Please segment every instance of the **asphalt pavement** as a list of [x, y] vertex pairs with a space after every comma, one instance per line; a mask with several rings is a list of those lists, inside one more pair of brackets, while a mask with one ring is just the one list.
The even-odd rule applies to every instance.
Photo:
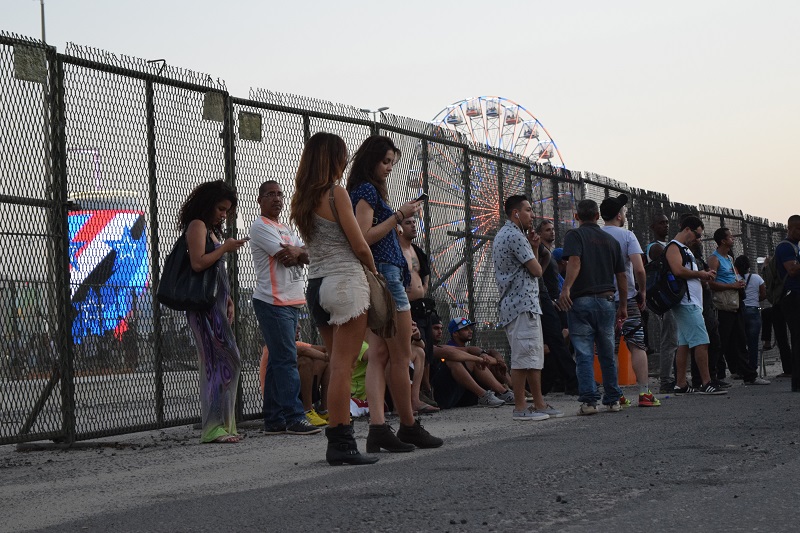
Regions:
[[[634, 405], [618, 413], [603, 412], [589, 417], [578, 417], [576, 398], [555, 393], [547, 399], [566, 416], [541, 422], [514, 422], [510, 407], [453, 409], [422, 418], [426, 428], [447, 440], [442, 448], [402, 454], [381, 454], [377, 465], [330, 467], [324, 462], [325, 436], [266, 436], [255, 423], [242, 428], [246, 438], [239, 444], [200, 445], [198, 431], [189, 426], [98, 440], [89, 448], [21, 452], [12, 446], [0, 446], [0, 531], [172, 532], [177, 531], [583, 531], [650, 532], [701, 531], [796, 531], [800, 522], [800, 394], [790, 392], [789, 379], [776, 379], [768, 386], [734, 385], [727, 396], [661, 396], [662, 407], [636, 408], [634, 388], [625, 388]], [[364, 450], [368, 422], [359, 418], [355, 423], [360, 450]]]

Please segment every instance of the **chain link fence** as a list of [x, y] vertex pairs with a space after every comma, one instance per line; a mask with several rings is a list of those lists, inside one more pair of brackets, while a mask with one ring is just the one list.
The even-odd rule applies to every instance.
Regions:
[[[601, 199], [623, 192], [630, 196], [629, 227], [643, 244], [650, 241], [649, 220], [657, 212], [669, 216], [674, 233], [682, 213], [700, 214], [710, 235], [717, 226], [730, 227], [750, 261], [768, 254], [784, 235], [784, 227], [730, 209], [672, 203], [666, 194], [642, 190], [594, 174], [530, 164], [516, 155], [473, 145], [458, 134], [426, 122], [388, 114], [375, 121], [354, 107], [258, 89], [251, 90], [247, 98], [233, 97], [219, 79], [166, 65], [162, 60], [148, 61], [69, 44], [64, 55], [34, 39], [0, 33], [0, 125], [5, 139], [0, 150], [0, 213], [5, 221], [0, 237], [4, 252], [0, 265], [0, 444], [49, 439], [63, 443], [199, 421], [198, 365], [192, 336], [183, 314], [160, 306], [153, 299], [163, 261], [178, 235], [178, 209], [191, 190], [201, 182], [223, 178], [239, 192], [239, 210], [228, 229], [233, 236], [246, 231], [259, 212], [256, 200], [259, 185], [270, 178], [281, 183], [288, 197], [294, 194], [294, 176], [306, 139], [319, 130], [341, 135], [352, 154], [367, 136], [378, 133], [392, 137], [403, 153], [390, 178], [390, 197], [395, 206], [426, 192], [429, 196], [421, 220], [419, 242], [432, 259], [430, 290], [443, 320], [465, 315], [477, 323], [476, 342], [505, 349], [505, 335], [496, 328], [498, 295], [492, 271], [491, 240], [504, 218], [503, 201], [510, 194], [527, 194], [539, 219], [554, 220], [558, 244], [574, 223], [574, 207], [581, 198]], [[261, 416], [258, 370], [262, 341], [250, 300], [256, 280], [249, 248], [245, 247], [226, 262], [237, 311], [234, 329], [243, 360], [238, 417], [255, 420]], [[300, 324], [304, 340], [320, 342], [305, 314]]]

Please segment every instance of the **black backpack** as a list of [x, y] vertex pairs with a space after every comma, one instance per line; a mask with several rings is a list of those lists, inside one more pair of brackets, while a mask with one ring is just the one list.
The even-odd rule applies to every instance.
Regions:
[[[774, 306], [779, 305], [786, 292], [784, 289], [785, 282], [785, 278], [780, 278], [777, 269], [777, 261], [775, 252], [774, 252], [768, 263], [764, 266], [763, 275], [766, 287], [767, 300]], [[785, 242], [791, 244], [797, 256], [798, 250], [791, 241], [783, 240], [779, 245]]]
[[[687, 291], [688, 286], [686, 280], [675, 276], [670, 269], [666, 256], [667, 248], [674, 243], [670, 241], [664, 249], [661, 255], [655, 260], [647, 264], [645, 268], [647, 278], [646, 285], [646, 301], [648, 309], [658, 315], [662, 315], [680, 302]], [[684, 266], [691, 261], [683, 248], [679, 246]]]

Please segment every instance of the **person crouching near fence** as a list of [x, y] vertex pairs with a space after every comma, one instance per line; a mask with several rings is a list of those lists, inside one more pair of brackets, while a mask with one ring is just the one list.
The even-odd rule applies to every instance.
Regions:
[[296, 175], [294, 195], [291, 204], [291, 219], [305, 243], [309, 258], [307, 300], [310, 314], [322, 337], [330, 358], [330, 378], [328, 392], [328, 427], [325, 431], [328, 442], [326, 458], [330, 465], [353, 464], [351, 465], [373, 464], [378, 458], [361, 455], [358, 450], [350, 417], [350, 390], [352, 369], [359, 354], [367, 324], [367, 312], [370, 302], [369, 288], [363, 268], [377, 272], [371, 252], [356, 221], [348, 194], [339, 184], [349, 156], [344, 141], [334, 134], [319, 132], [310, 138], [304, 149]]

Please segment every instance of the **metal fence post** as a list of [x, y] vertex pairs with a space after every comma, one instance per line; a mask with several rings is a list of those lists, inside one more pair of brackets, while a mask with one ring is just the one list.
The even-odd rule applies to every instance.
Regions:
[[156, 424], [161, 428], [164, 424], [165, 414], [163, 352], [163, 336], [161, 307], [155, 295], [160, 281], [159, 223], [158, 208], [157, 175], [155, 136], [155, 119], [154, 84], [150, 79], [145, 82], [148, 177], [149, 201], [149, 213], [151, 264], [152, 296], [154, 367], [154, 393]]
[[[430, 225], [431, 221], [430, 214], [430, 200], [423, 203], [423, 209], [424, 243], [425, 253], [430, 257], [431, 250], [430, 235]], [[428, 141], [423, 139], [421, 144], [422, 152], [422, 187], [425, 194], [429, 194], [429, 185], [428, 166], [429, 150]]]
[[[498, 197], [499, 206], [497, 206], [499, 211], [499, 226], [502, 227], [506, 220], [506, 215], [504, 209], [505, 200], [504, 179], [504, 172], [502, 164], [498, 159], [496, 162], [497, 177]], [[494, 229], [499, 230], [499, 227]]]
[[51, 86], [50, 90], [52, 167], [53, 207], [53, 219], [57, 226], [50, 228], [54, 236], [55, 252], [55, 274], [56, 292], [58, 296], [57, 333], [60, 344], [62, 359], [60, 367], [61, 385], [62, 417], [66, 443], [70, 445], [75, 442], [77, 436], [75, 407], [74, 370], [74, 357], [72, 333], [72, 310], [69, 271], [70, 266], [69, 247], [67, 183], [66, 118], [64, 76], [64, 65], [60, 56], [52, 48], [50, 62], [50, 70]]
[[[236, 135], [234, 111], [234, 107], [231, 96], [227, 92], [224, 96], [224, 115], [222, 137], [225, 174], [225, 181], [232, 189], [236, 191]], [[230, 288], [230, 296], [237, 311], [234, 318], [233, 331], [235, 339], [242, 339], [242, 329], [239, 277], [239, 257], [237, 253], [228, 254], [227, 266]], [[235, 416], [237, 421], [242, 420], [243, 416], [243, 388], [241, 378], [237, 385], [237, 400], [235, 404]], [[237, 216], [231, 222], [229, 219], [229, 238], [238, 238]], [[243, 191], [237, 191], [241, 198]]]
[[555, 243], [559, 243], [560, 229], [558, 221], [560, 220], [560, 210], [559, 206], [560, 202], [560, 197], [559, 182], [555, 175], [550, 179], [551, 183], [553, 217], [553, 223]]
[[473, 256], [472, 214], [471, 201], [471, 189], [470, 178], [471, 168], [468, 148], [463, 148], [463, 161], [462, 180], [464, 193], [465, 225], [465, 260], [467, 291], [467, 302], [469, 319], [475, 321], [474, 273]]
[[307, 114], [303, 114], [302, 117], [303, 122], [304, 142], [306, 142], [307, 143], [311, 136], [310, 129], [310, 118]]

